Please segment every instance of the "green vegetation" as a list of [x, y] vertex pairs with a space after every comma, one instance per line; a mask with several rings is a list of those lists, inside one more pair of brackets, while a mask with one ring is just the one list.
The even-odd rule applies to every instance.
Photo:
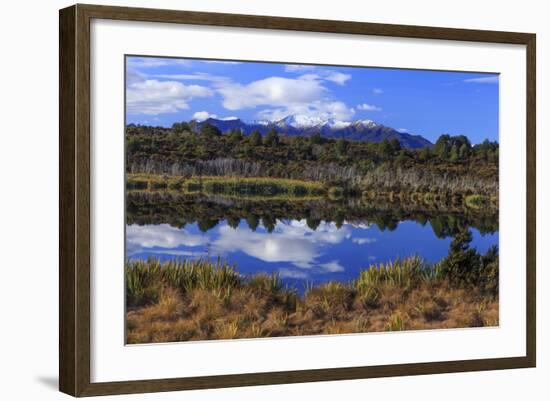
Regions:
[[126, 261], [127, 342], [134, 343], [406, 330], [498, 325], [498, 252], [495, 246], [483, 255], [470, 247], [472, 237], [468, 227], [475, 227], [481, 234], [498, 231], [498, 143], [487, 142], [473, 146], [465, 136], [442, 135], [433, 147], [414, 150], [402, 148], [399, 141], [359, 142], [323, 138], [320, 134], [293, 137], [272, 131], [263, 136], [257, 131], [247, 135], [236, 129], [224, 133], [207, 122], [198, 127], [194, 121], [177, 123], [170, 128], [127, 125], [126, 132], [127, 224], [167, 224], [179, 228], [196, 223], [199, 230], [206, 232], [223, 220], [234, 229], [245, 222], [254, 232], [260, 225], [271, 233], [279, 220], [303, 220], [313, 231], [323, 222], [334, 222], [339, 229], [345, 223], [376, 224], [380, 230], [394, 231], [401, 221], [411, 220], [423, 225], [429, 224], [437, 238], [453, 237], [448, 255], [437, 263], [430, 264], [415, 256], [366, 267], [352, 281], [309, 284], [303, 293], [285, 286], [279, 276], [261, 274], [246, 276], [239, 274], [236, 266], [221, 260], [173, 260], [163, 263], [156, 259]]
[[471, 208], [476, 209], [481, 209], [479, 208], [485, 207], [489, 204], [489, 200], [488, 198], [481, 195], [469, 195], [465, 197], [465, 205]]
[[147, 189], [152, 191], [165, 189], [187, 193], [202, 193], [212, 195], [234, 196], [244, 198], [292, 198], [317, 197], [321, 196], [326, 192], [322, 184], [310, 181], [264, 177], [223, 177], [215, 176], [193, 177], [185, 178], [177, 176], [142, 174], [128, 174], [127, 179], [127, 188], [140, 190]]
[[[448, 256], [438, 263], [429, 265], [416, 256], [386, 264], [372, 265], [360, 272], [357, 279], [348, 283], [330, 282], [306, 288], [303, 297], [293, 289], [285, 287], [277, 275], [256, 275], [248, 277], [239, 275], [233, 266], [219, 260], [214, 263], [202, 260], [187, 260], [162, 263], [155, 259], [143, 261], [127, 261], [125, 270], [127, 306], [127, 343], [136, 343], [235, 338], [344, 333], [498, 325], [498, 272], [498, 256], [495, 248], [483, 256], [468, 247], [469, 242], [468, 233], [464, 232], [453, 241]], [[480, 281], [487, 285], [478, 286]]]
[[462, 202], [447, 203], [442, 199], [438, 202], [426, 202], [424, 198], [418, 195], [407, 198], [396, 196], [379, 197], [373, 200], [365, 197], [337, 199], [318, 197], [295, 197], [289, 202], [286, 196], [266, 198], [254, 197], [228, 197], [224, 195], [206, 195], [198, 193], [186, 193], [170, 191], [127, 191], [127, 224], [169, 224], [176, 227], [180, 227], [197, 222], [200, 228], [207, 230], [217, 225], [221, 221], [226, 219], [238, 223], [243, 219], [253, 231], [261, 222], [268, 231], [274, 228], [277, 220], [306, 220], [309, 227], [315, 230], [321, 221], [332, 221], [339, 227], [346, 221], [377, 225], [380, 230], [394, 230], [400, 221], [409, 220], [415, 221], [423, 225], [429, 224], [438, 238], [452, 236], [469, 227], [473, 227], [482, 233], [492, 233], [498, 230], [498, 208], [477, 209], [465, 208]]
[[432, 148], [415, 149], [402, 149], [398, 141], [366, 142], [326, 139], [319, 135], [307, 136], [287, 136], [273, 131], [262, 137], [258, 130], [247, 136], [236, 130], [223, 134], [217, 128], [207, 124], [202, 125], [199, 133], [194, 133], [189, 123], [177, 123], [171, 128], [128, 125], [126, 129], [127, 159], [127, 172], [188, 177], [215, 176], [248, 177], [267, 177], [320, 182], [328, 187], [335, 186], [342, 187], [348, 193], [368, 190], [400, 192], [440, 193], [446, 196], [456, 194], [496, 197], [498, 193], [498, 143], [486, 141], [472, 146], [466, 137], [442, 135]]
[[[141, 191], [159, 191], [164, 190], [175, 191], [190, 194], [222, 195], [228, 197], [274, 199], [286, 199], [290, 200], [319, 198], [324, 197], [334, 201], [343, 200], [344, 198], [359, 197], [359, 193], [338, 185], [332, 186], [318, 182], [301, 180], [264, 177], [206, 176], [185, 178], [178, 176], [143, 174], [127, 174], [127, 189]], [[417, 193], [367, 190], [361, 194], [364, 199], [373, 202], [382, 202], [386, 199], [409, 203], [423, 203], [427, 205], [437, 204], [440, 211], [450, 206], [474, 209], [498, 209], [498, 198], [475, 194], [465, 195], [458, 193]]]

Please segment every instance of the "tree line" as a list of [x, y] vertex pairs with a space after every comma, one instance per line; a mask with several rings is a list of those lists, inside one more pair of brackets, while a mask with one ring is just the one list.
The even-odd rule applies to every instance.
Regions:
[[329, 139], [317, 134], [310, 136], [288, 136], [272, 130], [263, 137], [258, 130], [246, 135], [236, 129], [223, 133], [215, 126], [205, 123], [196, 131], [192, 124], [183, 122], [174, 124], [171, 128], [144, 126], [131, 124], [126, 127], [126, 162], [128, 172], [189, 176], [206, 175], [266, 176], [315, 180], [344, 186], [363, 187], [374, 185], [395, 190], [409, 189], [472, 192], [496, 195], [498, 191], [498, 143], [487, 140], [480, 144], [472, 145], [466, 136], [441, 135], [433, 147], [418, 149], [403, 149], [398, 140], [376, 142], [348, 141], [343, 138]]

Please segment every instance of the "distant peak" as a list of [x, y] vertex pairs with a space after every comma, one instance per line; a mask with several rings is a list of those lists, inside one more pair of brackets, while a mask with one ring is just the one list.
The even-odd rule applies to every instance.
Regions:
[[367, 120], [345, 121], [332, 118], [325, 119], [320, 117], [296, 114], [293, 114], [272, 123], [281, 126], [291, 126], [295, 128], [327, 127], [334, 130], [346, 128], [351, 125], [355, 125], [357, 126], [362, 125], [368, 127], [374, 127], [378, 125], [372, 120]]
[[294, 115], [290, 115], [276, 122], [279, 125], [288, 125], [297, 128], [304, 128], [311, 127], [322, 124], [325, 121], [319, 117], [314, 117], [305, 115], [295, 114]]
[[208, 117], [207, 119], [201, 120], [197, 120], [195, 121], [202, 122], [208, 122], [227, 121], [240, 121], [240, 118], [236, 117], [226, 117], [222, 118], [214, 117]]
[[355, 121], [355, 124], [358, 125], [362, 125], [368, 127], [374, 127], [378, 125], [377, 123], [372, 120], [366, 119], [364, 120], [359, 120]]

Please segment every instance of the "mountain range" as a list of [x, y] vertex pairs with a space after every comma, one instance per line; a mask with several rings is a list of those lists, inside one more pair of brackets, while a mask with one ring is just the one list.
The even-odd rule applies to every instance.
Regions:
[[389, 140], [396, 139], [400, 142], [401, 146], [407, 148], [417, 148], [430, 147], [434, 144], [420, 135], [413, 135], [406, 132], [402, 132], [393, 128], [376, 123], [370, 120], [359, 120], [348, 122], [332, 119], [324, 119], [302, 115], [291, 115], [276, 121], [258, 121], [246, 122], [238, 118], [230, 119], [223, 119], [209, 118], [194, 125], [194, 130], [200, 130], [203, 124], [207, 123], [216, 127], [223, 133], [238, 128], [243, 134], [248, 135], [257, 129], [263, 136], [274, 128], [278, 133], [293, 136], [311, 136], [318, 133], [323, 137], [335, 139], [343, 138], [347, 140], [375, 142], [380, 142], [385, 139]]

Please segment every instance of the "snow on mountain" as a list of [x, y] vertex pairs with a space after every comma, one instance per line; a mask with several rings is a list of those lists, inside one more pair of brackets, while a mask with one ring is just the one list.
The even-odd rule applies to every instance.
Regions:
[[279, 126], [290, 126], [296, 128], [308, 128], [320, 125], [324, 123], [325, 121], [319, 117], [311, 117], [311, 116], [295, 114], [296, 115], [290, 115], [274, 123]]
[[353, 124], [360, 125], [361, 125], [368, 128], [373, 128], [377, 126], [378, 126], [378, 124], [371, 120], [365, 119], [366, 120], [361, 120], [355, 121], [355, 123]]
[[310, 136], [318, 133], [327, 138], [344, 138], [348, 140], [378, 142], [385, 140], [397, 139], [403, 147], [414, 148], [431, 147], [432, 143], [419, 135], [412, 135], [377, 123], [371, 120], [344, 121], [333, 119], [327, 119], [314, 116], [295, 114], [276, 121], [261, 120], [249, 122], [245, 122], [239, 119], [223, 119], [210, 118], [201, 122], [197, 122], [194, 129], [199, 130], [202, 124], [208, 123], [218, 127], [223, 133], [236, 128], [247, 135], [257, 129], [263, 136], [273, 129], [280, 133], [291, 136]]
[[327, 126], [334, 130], [342, 129], [347, 127], [352, 124], [350, 123], [352, 122], [348, 122], [332, 119], [328, 119], [323, 125]]
[[295, 114], [296, 115], [290, 115], [274, 123], [276, 126], [283, 127], [291, 127], [299, 129], [317, 128], [337, 130], [343, 129], [349, 127], [350, 125], [359, 126], [370, 128], [376, 127], [378, 124], [371, 120], [358, 120], [353, 122], [337, 120], [332, 118], [328, 119], [323, 119], [319, 117]]

